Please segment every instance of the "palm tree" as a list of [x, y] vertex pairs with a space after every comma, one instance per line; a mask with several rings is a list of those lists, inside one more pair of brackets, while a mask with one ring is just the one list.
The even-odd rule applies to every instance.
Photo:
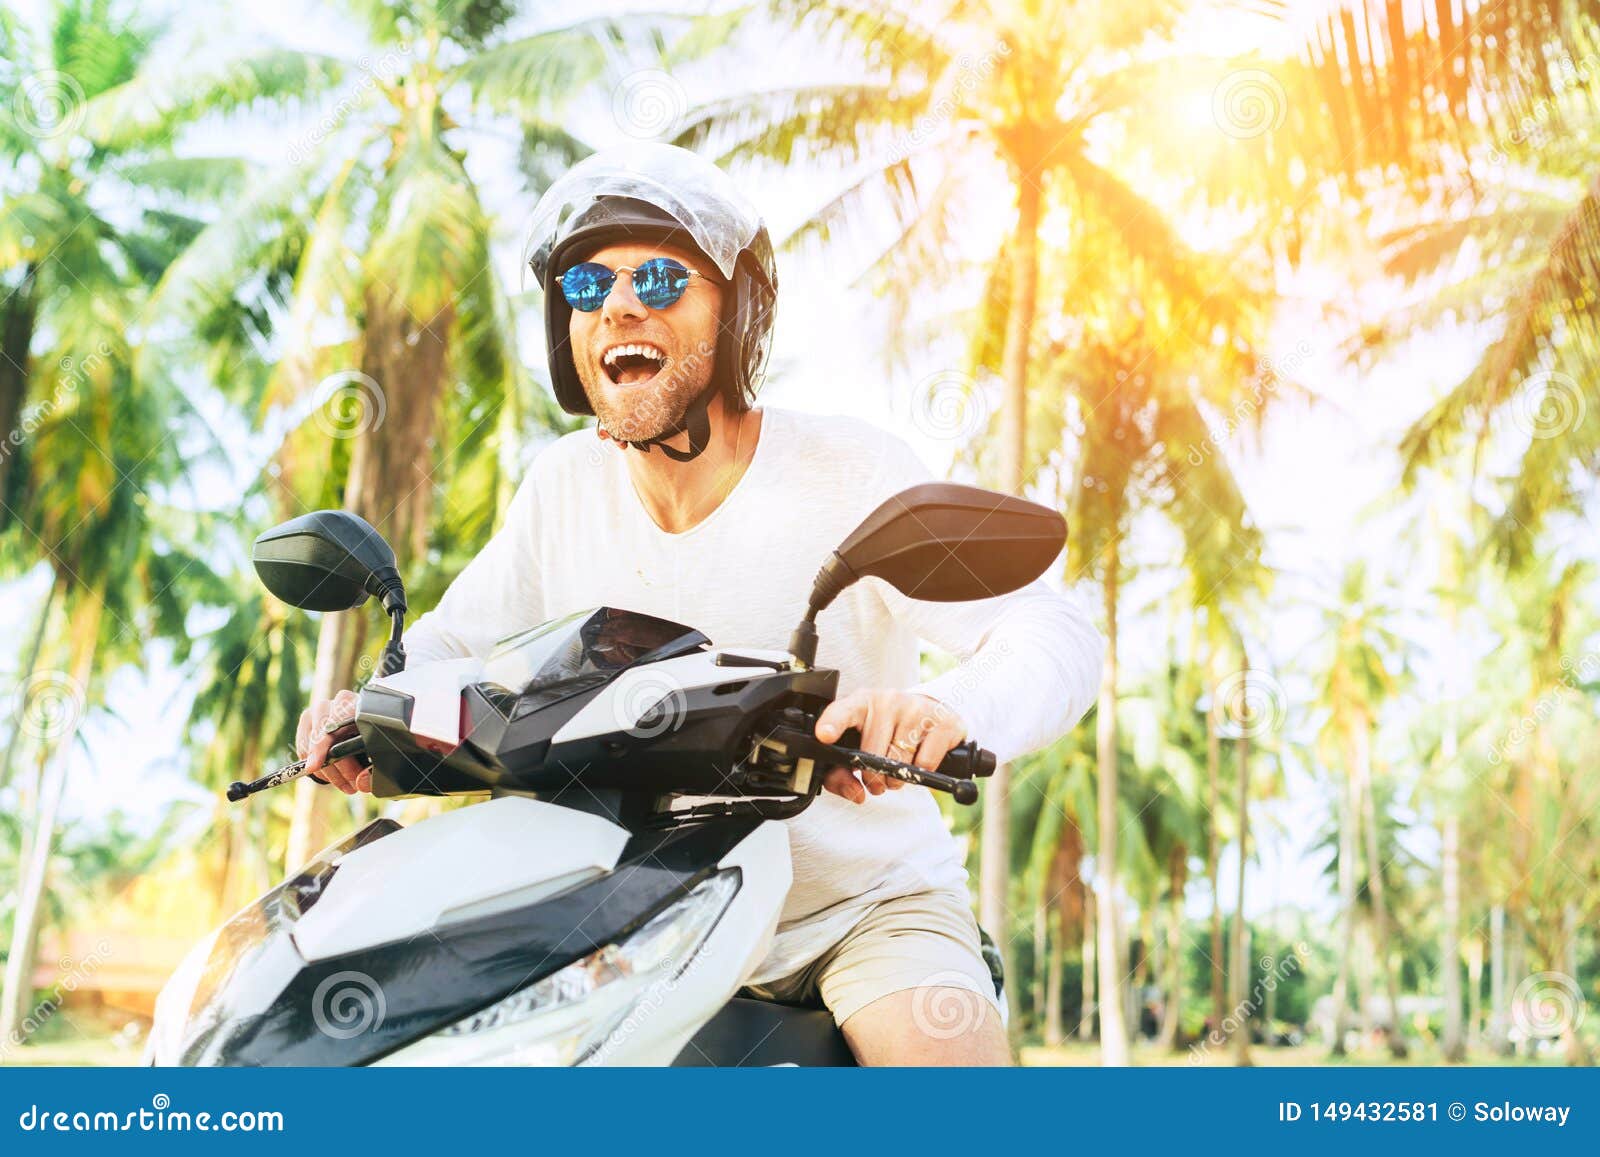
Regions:
[[[1339, 605], [1326, 614], [1329, 653], [1323, 665], [1319, 699], [1327, 715], [1320, 734], [1325, 753], [1344, 770], [1345, 797], [1340, 810], [1341, 840], [1338, 858], [1341, 900], [1344, 906], [1346, 933], [1336, 993], [1335, 1053], [1342, 1050], [1343, 980], [1347, 975], [1356, 910], [1358, 862], [1364, 845], [1366, 882], [1374, 909], [1373, 931], [1378, 962], [1387, 991], [1392, 1020], [1397, 1020], [1398, 994], [1389, 948], [1389, 923], [1375, 810], [1372, 745], [1382, 704], [1395, 693], [1404, 670], [1404, 644], [1389, 623], [1393, 611], [1374, 596], [1365, 562], [1350, 563], [1342, 579]], [[1388, 1041], [1396, 1058], [1405, 1054], [1397, 1022]]]
[[[192, 415], [183, 394], [170, 382], [143, 378], [133, 371], [133, 335], [146, 293], [190, 236], [188, 219], [177, 211], [153, 212], [142, 148], [85, 150], [69, 132], [50, 131], [23, 152], [21, 139], [10, 133], [2, 144], [15, 159], [0, 220], [0, 269], [22, 296], [5, 304], [24, 375], [11, 380], [13, 412], [26, 412], [21, 439], [10, 439], [0, 542], [0, 564], [11, 577], [43, 563], [51, 578], [33, 681], [54, 712], [38, 735], [39, 779], [27, 830], [28, 845], [0, 1010], [0, 1037], [11, 1031], [25, 1011], [31, 962], [67, 771], [84, 713], [100, 702], [105, 672], [137, 657], [148, 638], [170, 638], [180, 659], [187, 654], [186, 613], [215, 589], [206, 566], [182, 545], [191, 539], [170, 516], [166, 503], [196, 450], [184, 440]], [[56, 6], [34, 57], [33, 39], [8, 20], [5, 34], [37, 63], [53, 64], [75, 100], [96, 101], [125, 87], [144, 53], [149, 29], [115, 20], [108, 2], [81, 0]]]
[[[183, 332], [221, 303], [273, 314], [266, 292], [240, 302], [258, 284], [255, 272], [288, 260], [292, 288], [282, 314], [272, 318], [281, 356], [257, 396], [242, 399], [267, 408], [309, 407], [321, 416], [289, 439], [277, 462], [284, 499], [353, 509], [384, 532], [413, 576], [426, 560], [440, 473], [515, 470], [527, 415], [540, 413], [518, 351], [511, 304], [489, 260], [493, 225], [465, 163], [471, 136], [495, 115], [524, 126], [531, 149], [582, 148], [541, 119], [573, 90], [605, 74], [608, 37], [622, 43], [619, 23], [601, 18], [514, 36], [509, 6], [492, 3], [377, 4], [352, 1], [346, 9], [360, 35], [341, 58], [272, 52], [274, 66], [336, 80], [328, 96], [333, 111], [296, 143], [286, 165], [253, 175], [248, 192], [208, 225], [163, 279], [150, 305], [150, 317], [167, 332]], [[91, 106], [88, 127], [101, 144], [141, 137], [193, 113], [182, 79], [152, 72], [139, 76], [144, 102]], [[354, 679], [365, 623], [357, 616], [327, 616], [322, 621], [311, 693], [324, 698]], [[322, 841], [324, 794], [300, 783], [287, 859], [301, 863]], [[152, 120], [148, 108], [171, 110]], [[166, 356], [158, 343], [148, 356]]]
[[[1084, 863], [1086, 844], [1093, 841], [1093, 758], [1076, 732], [1044, 751], [1017, 761], [1015, 785], [1008, 802], [1012, 812], [1009, 827], [1018, 837], [1013, 846], [1013, 876], [1021, 882], [1018, 908], [1033, 911], [1046, 921], [1043, 952], [1034, 952], [1035, 979], [1043, 985], [1043, 1001], [1036, 1001], [1032, 1012], [1047, 1045], [1060, 1044], [1065, 1035], [1061, 991], [1065, 960], [1080, 947], [1087, 914]], [[983, 806], [996, 806], [996, 801], [986, 797]]]
[[[1000, 488], [1019, 493], [1060, 442], [1029, 429], [1042, 406], [1033, 387], [1046, 372], [1038, 303], [1075, 297], [1040, 296], [1040, 230], [1052, 210], [1069, 210], [1078, 225], [1065, 265], [1093, 267], [1081, 238], [1098, 233], [1115, 253], [1118, 270], [1137, 262], [1187, 317], [1238, 329], [1239, 314], [1227, 280], [1208, 282], [1157, 206], [1143, 197], [1091, 144], [1098, 132], [1118, 130], [1142, 101], [1141, 82], [1173, 48], [1168, 38], [1184, 5], [1167, 0], [1137, 0], [1129, 4], [1010, 5], [980, 8], [956, 2], [937, 17], [906, 4], [837, 0], [822, 5], [785, 0], [772, 6], [777, 20], [851, 53], [857, 74], [736, 94], [689, 110], [677, 138], [684, 145], [709, 148], [721, 161], [808, 158], [844, 168], [849, 179], [789, 240], [823, 240], [884, 208], [897, 224], [869, 273], [898, 290], [974, 273], [987, 288], [974, 324], [972, 370], [1000, 378], [1002, 393], [990, 473]], [[997, 933], [1004, 931], [1009, 808], [987, 808], [979, 920]], [[1005, 237], [973, 270], [952, 257], [971, 247], [952, 244], [954, 222], [992, 213], [998, 191], [1015, 213], [1005, 223]], [[1117, 1006], [1109, 1005], [1109, 1057], [1126, 1059]], [[987, 788], [989, 798], [1006, 797], [1010, 771], [1002, 769]], [[1116, 799], [1115, 779], [1102, 775], [1103, 809]], [[1117, 967], [1114, 953], [1101, 962], [1103, 978]], [[1107, 732], [1103, 747], [1114, 753], [1114, 733]]]
[[1380, 239], [1385, 270], [1415, 287], [1411, 303], [1372, 320], [1362, 339], [1369, 354], [1436, 324], [1468, 322], [1486, 325], [1494, 336], [1473, 369], [1407, 431], [1401, 449], [1407, 483], [1464, 447], [1505, 439], [1521, 460], [1502, 488], [1505, 502], [1492, 538], [1501, 560], [1513, 566], [1530, 557], [1540, 528], [1552, 512], [1576, 509], [1583, 499], [1571, 484], [1571, 466], [1592, 474], [1600, 469], [1600, 395], [1593, 390], [1600, 350], [1595, 305], [1600, 265], [1600, 75], [1590, 65], [1600, 47], [1600, 17], [1586, 4], [1524, 2], [1481, 4], [1459, 24], [1446, 6], [1411, 6], [1392, 0], [1380, 6], [1351, 0], [1328, 14], [1310, 44], [1311, 68], [1288, 81], [1309, 86], [1316, 99], [1287, 101], [1316, 111], [1320, 126], [1299, 119], [1280, 134], [1293, 153], [1316, 168], [1343, 157], [1348, 189], [1359, 170], [1395, 174], [1357, 202], [1407, 223]]

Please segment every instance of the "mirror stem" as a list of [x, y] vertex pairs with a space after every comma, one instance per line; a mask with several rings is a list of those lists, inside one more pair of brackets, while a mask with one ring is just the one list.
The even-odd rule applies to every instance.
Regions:
[[406, 656], [402, 641], [404, 609], [391, 612], [391, 635], [385, 646], [379, 669], [380, 677], [396, 674], [404, 670], [406, 663]]
[[801, 670], [810, 670], [814, 663], [817, 645], [817, 634], [814, 620], [818, 609], [812, 608], [792, 633], [788, 649], [794, 657], [796, 667]]

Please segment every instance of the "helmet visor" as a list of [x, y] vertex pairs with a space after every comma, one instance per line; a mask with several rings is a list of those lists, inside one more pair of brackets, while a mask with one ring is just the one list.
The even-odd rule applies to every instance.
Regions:
[[550, 259], [582, 218], [586, 228], [593, 222], [595, 207], [601, 198], [627, 198], [656, 206], [679, 223], [700, 251], [712, 261], [725, 279], [732, 279], [738, 256], [751, 242], [762, 225], [759, 216], [738, 191], [730, 177], [711, 162], [688, 150], [657, 143], [639, 143], [597, 153], [576, 165], [552, 185], [537, 205], [524, 256], [542, 287], [565, 271], [550, 269]]

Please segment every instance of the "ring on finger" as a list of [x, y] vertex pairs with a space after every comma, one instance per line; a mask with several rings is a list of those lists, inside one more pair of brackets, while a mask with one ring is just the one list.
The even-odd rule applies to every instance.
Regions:
[[920, 740], [916, 735], [894, 740], [890, 745], [892, 749], [908, 752], [914, 755], [920, 746]]

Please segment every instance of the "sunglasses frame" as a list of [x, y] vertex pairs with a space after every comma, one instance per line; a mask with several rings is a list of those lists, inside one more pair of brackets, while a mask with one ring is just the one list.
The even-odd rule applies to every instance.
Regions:
[[[653, 262], [664, 262], [681, 269], [688, 278], [698, 277], [710, 280], [708, 275], [685, 265], [675, 258], [663, 256], [649, 258], [635, 266], [609, 267], [600, 262], [588, 261], [580, 262], [568, 268], [558, 279], [564, 299], [569, 307], [579, 312], [592, 313], [601, 309], [623, 273], [628, 273], [630, 289], [633, 289], [633, 277], [637, 270]], [[566, 289], [565, 280], [569, 273], [588, 264], [609, 271], [611, 282], [593, 309], [586, 310], [572, 300]], [[672, 300], [660, 305], [652, 305], [640, 298], [638, 292], [634, 290], [635, 297], [645, 308], [657, 311], [668, 309], [682, 300], [689, 287], [687, 282]]]

